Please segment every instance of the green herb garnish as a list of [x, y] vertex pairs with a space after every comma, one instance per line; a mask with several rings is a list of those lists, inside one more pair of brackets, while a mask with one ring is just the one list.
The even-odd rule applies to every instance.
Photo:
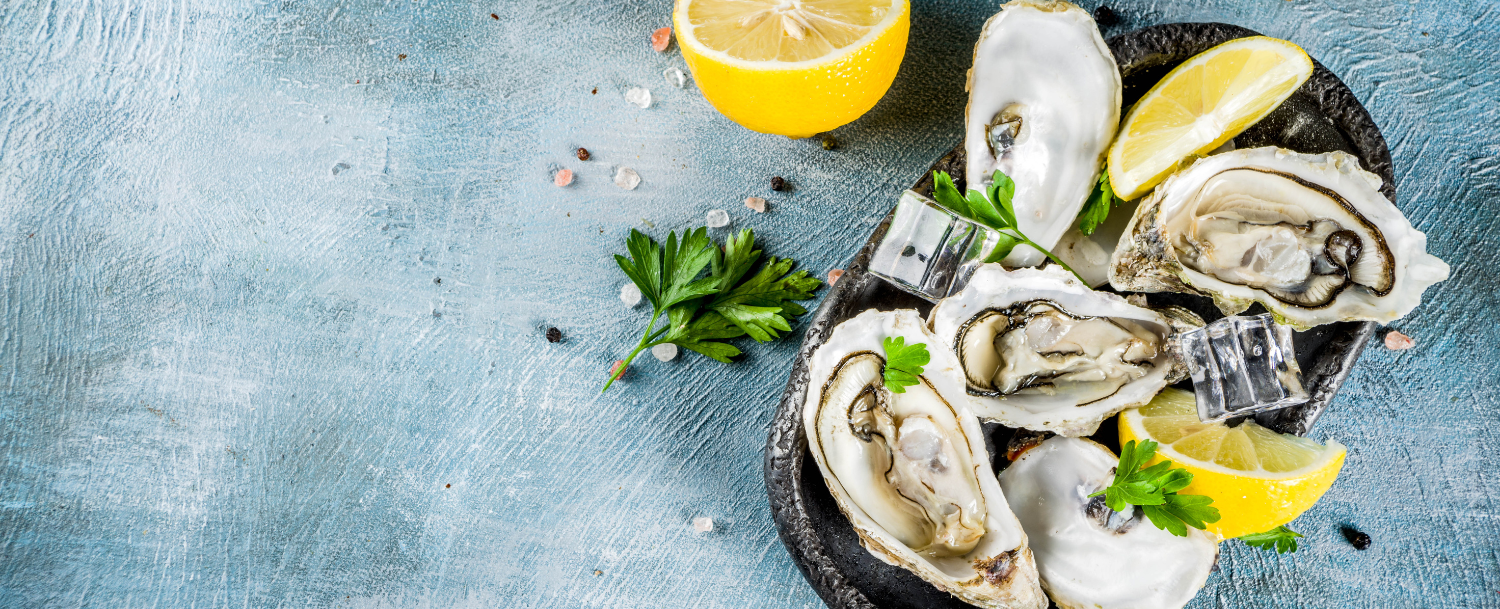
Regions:
[[1108, 175], [1107, 166], [1102, 169], [1094, 190], [1087, 199], [1079, 215], [1079, 230], [1085, 235], [1091, 235], [1107, 218], [1112, 207], [1119, 204], [1121, 200], [1115, 196]]
[[[671, 232], [664, 247], [634, 228], [626, 242], [630, 257], [615, 255], [616, 262], [652, 305], [652, 317], [639, 343], [609, 379], [602, 391], [607, 389], [642, 351], [668, 342], [726, 363], [742, 351], [723, 340], [746, 335], [759, 342], [771, 341], [790, 328], [790, 318], [804, 314], [807, 309], [791, 301], [809, 299], [822, 282], [803, 271], [791, 273], [796, 261], [771, 257], [752, 274], [763, 252], [754, 248], [754, 234], [748, 228], [731, 237], [721, 250], [708, 236], [705, 228], [686, 231], [681, 240]], [[665, 314], [667, 325], [657, 328], [656, 323]], [[699, 277], [707, 267], [708, 275]]]
[[1094, 493], [1089, 497], [1104, 495], [1106, 506], [1117, 512], [1123, 512], [1131, 505], [1138, 506], [1154, 525], [1177, 536], [1187, 536], [1187, 526], [1203, 530], [1207, 523], [1217, 522], [1220, 518], [1219, 510], [1211, 506], [1212, 498], [1199, 495], [1182, 495], [1177, 493], [1191, 483], [1194, 474], [1184, 469], [1172, 468], [1171, 463], [1165, 461], [1149, 467], [1141, 468], [1155, 454], [1158, 444], [1149, 439], [1138, 444], [1130, 440], [1122, 448], [1113, 483], [1105, 489]]
[[905, 387], [915, 385], [920, 382], [918, 378], [924, 371], [923, 367], [930, 362], [930, 355], [923, 343], [904, 345], [904, 337], [886, 337], [882, 342], [886, 362], [883, 374], [885, 385], [892, 393], [905, 393]]
[[1001, 237], [984, 262], [1000, 262], [1018, 245], [1027, 245], [1044, 254], [1054, 262], [1075, 275], [1084, 285], [1089, 284], [1065, 263], [1049, 251], [1030, 240], [1019, 230], [1012, 202], [1016, 184], [1005, 174], [997, 169], [992, 176], [992, 182], [986, 190], [970, 189], [966, 196], [959, 193], [949, 174], [934, 170], [934, 198], [947, 208], [972, 221], [995, 230]]
[[1295, 552], [1298, 548], [1297, 538], [1304, 536], [1283, 525], [1269, 531], [1247, 535], [1240, 537], [1247, 545], [1264, 550], [1273, 550], [1280, 554]]

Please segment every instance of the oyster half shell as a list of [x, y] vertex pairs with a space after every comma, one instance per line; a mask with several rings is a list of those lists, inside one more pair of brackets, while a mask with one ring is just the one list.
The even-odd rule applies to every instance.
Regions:
[[1176, 609], [1185, 606], [1204, 585], [1217, 558], [1217, 542], [1206, 532], [1189, 528], [1187, 537], [1178, 537], [1155, 526], [1132, 505], [1130, 513], [1114, 512], [1105, 505], [1102, 496], [1090, 499], [1089, 495], [1110, 485], [1119, 458], [1108, 449], [1088, 439], [1053, 437], [1026, 451], [1001, 474], [1001, 483], [1032, 543], [1043, 586], [1058, 606], [1067, 609]]
[[1449, 265], [1426, 252], [1426, 239], [1379, 190], [1381, 178], [1360, 168], [1356, 158], [1343, 152], [1309, 155], [1269, 146], [1228, 152], [1203, 158], [1170, 177], [1139, 205], [1110, 262], [1110, 282], [1116, 289], [1146, 292], [1184, 292], [1210, 296], [1226, 315], [1238, 314], [1259, 301], [1282, 323], [1301, 330], [1336, 321], [1393, 322], [1416, 308], [1426, 287], [1449, 278]]
[[1040, 609], [1046, 606], [1026, 537], [1006, 501], [993, 472], [978, 420], [968, 412], [953, 358], [942, 349], [930, 348], [931, 360], [916, 384], [894, 393], [883, 383], [884, 338], [901, 336], [907, 345], [921, 343], [936, 347], [915, 311], [879, 312], [871, 309], [839, 325], [811, 357], [808, 396], [802, 413], [810, 450], [835, 500], [868, 551], [882, 561], [908, 569], [936, 587], [977, 606], [1000, 609]]
[[972, 409], [980, 417], [1010, 426], [1071, 436], [1092, 435], [1102, 420], [1127, 408], [1144, 405], [1168, 384], [1185, 377], [1185, 372], [1172, 355], [1172, 335], [1182, 328], [1203, 325], [1189, 311], [1173, 311], [1173, 317], [1129, 303], [1118, 295], [1090, 290], [1058, 266], [1008, 271], [998, 264], [981, 265], [963, 291], [940, 302], [929, 315], [929, 324], [938, 341], [957, 358]]
[[[1051, 249], [1070, 227], [1098, 179], [1102, 160], [1120, 122], [1122, 86], [1118, 67], [1089, 12], [1069, 2], [1050, 0], [1012, 0], [986, 22], [975, 48], [973, 63], [968, 75], [965, 143], [967, 187], [982, 190], [992, 182], [993, 171], [1001, 170], [1016, 183], [1013, 203], [1020, 230], [1040, 246]], [[1009, 266], [1032, 266], [1044, 262], [1044, 253], [1021, 245], [1003, 261]]]

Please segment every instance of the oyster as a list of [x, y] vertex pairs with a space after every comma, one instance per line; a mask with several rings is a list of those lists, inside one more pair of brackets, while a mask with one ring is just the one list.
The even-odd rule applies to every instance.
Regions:
[[909, 344], [934, 344], [915, 311], [882, 312], [869, 310], [841, 324], [811, 356], [809, 390], [802, 414], [810, 449], [835, 500], [856, 531], [864, 547], [882, 561], [908, 569], [940, 589], [980, 607], [1039, 609], [1046, 606], [1023, 530], [1011, 512], [994, 475], [978, 421], [964, 407], [964, 396], [952, 356], [941, 349], [929, 349], [931, 360], [916, 384], [897, 394], [884, 386], [884, 338], [901, 337]]
[[1272, 147], [1238, 150], [1207, 157], [1168, 178], [1138, 208], [1111, 259], [1110, 282], [1116, 289], [1147, 292], [1171, 291], [1209, 295], [1224, 314], [1237, 314], [1259, 301], [1284, 324], [1303, 329], [1335, 321], [1364, 320], [1386, 323], [1400, 318], [1417, 306], [1426, 287], [1448, 278], [1449, 265], [1426, 252], [1426, 239], [1379, 190], [1381, 178], [1361, 169], [1356, 158], [1343, 152], [1309, 155]]
[[1217, 543], [1207, 532], [1189, 528], [1187, 537], [1178, 537], [1155, 526], [1133, 505], [1129, 513], [1115, 512], [1105, 505], [1103, 496], [1087, 496], [1110, 485], [1119, 459], [1108, 449], [1088, 439], [1053, 437], [1026, 451], [1001, 474], [1001, 484], [1030, 539], [1043, 587], [1061, 608], [1138, 609], [1180, 608], [1187, 604], [1206, 581], [1218, 555]]
[[1074, 436], [1093, 434], [1102, 420], [1122, 410], [1148, 403], [1163, 387], [1186, 376], [1169, 351], [1176, 325], [1202, 325], [1201, 319], [1178, 322], [1150, 309], [1132, 305], [1117, 295], [1091, 290], [1059, 267], [1008, 271], [998, 264], [981, 265], [963, 291], [938, 303], [928, 320], [935, 337], [957, 357], [974, 413], [1009, 426]]
[[[969, 100], [966, 112], [966, 177], [969, 188], [984, 189], [992, 180], [993, 171], [1001, 170], [1016, 183], [1013, 203], [1020, 230], [1039, 245], [1050, 249], [1071, 225], [1098, 179], [1101, 162], [1120, 122], [1121, 80], [1117, 65], [1089, 12], [1068, 2], [1047, 0], [1013, 0], [987, 21], [977, 42], [967, 84]], [[1017, 247], [1004, 261], [1009, 266], [1033, 266], [1045, 260], [1045, 255], [1030, 247]]]

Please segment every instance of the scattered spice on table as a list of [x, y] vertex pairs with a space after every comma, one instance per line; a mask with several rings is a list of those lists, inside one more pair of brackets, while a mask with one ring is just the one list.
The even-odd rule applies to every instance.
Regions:
[[787, 186], [786, 180], [780, 176], [771, 177], [770, 186], [773, 191], [780, 192], [786, 190]]
[[554, 184], [559, 187], [565, 187], [572, 183], [573, 179], [573, 172], [569, 169], [561, 169], [554, 174]]
[[659, 52], [663, 52], [667, 49], [671, 42], [672, 28], [668, 27], [664, 27], [656, 30], [651, 34], [651, 45], [654, 51]]
[[827, 277], [828, 283], [830, 286], [837, 282], [841, 278], [845, 272], [843, 269], [836, 269], [829, 271]]
[[559, 343], [562, 339], [562, 333], [557, 327], [549, 327], [545, 333], [546, 339], [551, 343]]
[[1397, 351], [1411, 349], [1415, 344], [1414, 339], [1396, 330], [1390, 330], [1384, 337], [1384, 343], [1387, 349]]
[[765, 213], [767, 205], [767, 201], [761, 197], [751, 197], [745, 198], [745, 206], [750, 209], [758, 213]]
[[578, 147], [575, 153], [578, 160], [583, 161], [587, 161], [591, 159], [591, 155], [587, 149], [582, 147]]
[[1342, 534], [1351, 545], [1357, 550], [1367, 550], [1371, 545], [1372, 541], [1369, 535], [1352, 527], [1345, 526], [1341, 530]]

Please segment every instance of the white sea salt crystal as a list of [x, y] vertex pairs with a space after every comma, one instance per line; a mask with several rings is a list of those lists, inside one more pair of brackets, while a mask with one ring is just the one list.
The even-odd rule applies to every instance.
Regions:
[[641, 178], [636, 171], [628, 167], [622, 167], [618, 169], [614, 179], [615, 184], [619, 187], [628, 190], [633, 190], [640, 184]]
[[652, 96], [648, 89], [641, 87], [635, 87], [626, 91], [624, 96], [627, 101], [643, 109], [649, 108], [652, 102]]
[[635, 307], [642, 299], [642, 293], [638, 287], [633, 283], [627, 283], [621, 287], [619, 296], [621, 301], [629, 307]]
[[684, 72], [678, 68], [672, 67], [665, 70], [663, 74], [667, 81], [676, 88], [684, 88], [686, 81], [686, 76]]
[[670, 361], [678, 355], [678, 348], [675, 344], [669, 343], [664, 343], [651, 348], [652, 355], [661, 362], [665, 362]]
[[730, 222], [729, 214], [724, 210], [716, 209], [709, 211], [706, 215], [706, 225], [711, 228], [719, 228], [727, 226]]
[[712, 531], [714, 526], [713, 520], [707, 517], [698, 517], [693, 520], [693, 529], [699, 533], [706, 533]]

